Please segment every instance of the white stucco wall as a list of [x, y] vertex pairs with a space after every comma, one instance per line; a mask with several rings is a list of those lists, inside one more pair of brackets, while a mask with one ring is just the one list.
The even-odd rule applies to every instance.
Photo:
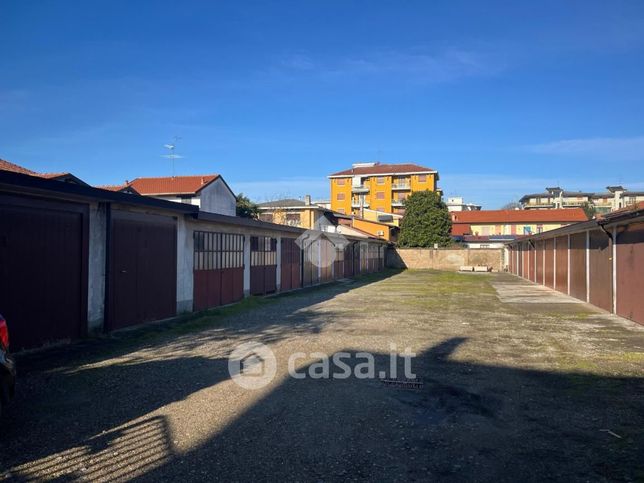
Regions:
[[236, 200], [234, 195], [227, 187], [222, 179], [219, 178], [199, 192], [201, 201], [200, 207], [202, 211], [227, 215], [231, 216], [235, 216], [236, 212]]

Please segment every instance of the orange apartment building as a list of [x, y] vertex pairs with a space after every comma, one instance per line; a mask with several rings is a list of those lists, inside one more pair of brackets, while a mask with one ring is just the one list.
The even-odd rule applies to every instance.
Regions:
[[418, 191], [441, 191], [437, 189], [438, 174], [436, 170], [413, 164], [356, 163], [349, 169], [329, 175], [331, 190], [331, 209], [336, 212], [361, 216], [365, 209], [386, 213], [391, 213], [400, 215], [404, 214], [404, 200], [412, 193]]

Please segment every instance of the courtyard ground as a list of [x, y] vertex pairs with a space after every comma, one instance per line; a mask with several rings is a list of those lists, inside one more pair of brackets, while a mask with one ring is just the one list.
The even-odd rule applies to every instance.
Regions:
[[[459, 274], [428, 271], [391, 272], [267, 299], [255, 299], [193, 319], [160, 325], [21, 357], [21, 374], [16, 398], [0, 423], [0, 477], [11, 479], [105, 480], [296, 480], [300, 481], [379, 480], [515, 481], [520, 480], [610, 481], [644, 481], [644, 328], [507, 274]], [[287, 372], [287, 358], [296, 351], [310, 354], [296, 364], [303, 372], [323, 354], [373, 352], [377, 372], [390, 370], [390, 344], [416, 352], [411, 366], [422, 386], [402, 387], [375, 379], [292, 379]], [[228, 355], [240, 343], [250, 341], [266, 343], [277, 356], [277, 376], [267, 387], [252, 391], [240, 388], [228, 375]]]

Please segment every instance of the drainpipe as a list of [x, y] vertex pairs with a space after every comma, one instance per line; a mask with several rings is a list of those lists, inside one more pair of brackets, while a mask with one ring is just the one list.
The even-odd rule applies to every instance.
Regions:
[[590, 304], [590, 232], [588, 229], [586, 232], [586, 302]]

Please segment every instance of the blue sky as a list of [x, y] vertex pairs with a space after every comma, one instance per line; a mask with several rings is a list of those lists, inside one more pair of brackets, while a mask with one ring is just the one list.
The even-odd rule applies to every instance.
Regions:
[[179, 135], [177, 174], [221, 173], [236, 191], [243, 191], [259, 201], [284, 196], [328, 197], [327, 175], [361, 161], [412, 162], [438, 169], [445, 195], [458, 195], [491, 209], [555, 183], [571, 190], [600, 190], [610, 183], [644, 191], [644, 3], [640, 1], [459, 2], [395, 1], [284, 1], [275, 2], [51, 1], [10, 0], [0, 3], [0, 157], [39, 171], [71, 171], [92, 184], [116, 183], [139, 176], [164, 176], [173, 172], [162, 145]]

